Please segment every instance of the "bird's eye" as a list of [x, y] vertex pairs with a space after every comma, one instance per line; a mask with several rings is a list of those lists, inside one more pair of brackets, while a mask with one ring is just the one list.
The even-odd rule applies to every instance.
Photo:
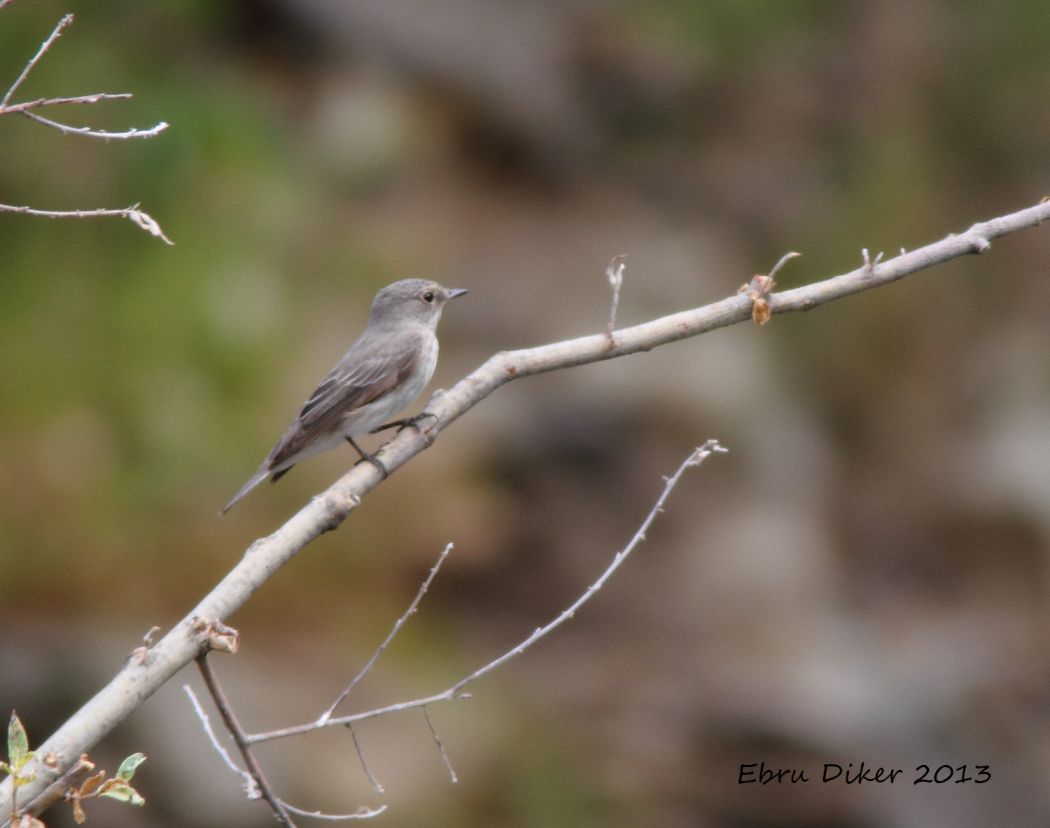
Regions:
[[433, 291], [427, 291], [422, 294], [422, 298], [425, 302], [430, 303], [434, 302], [435, 295]]

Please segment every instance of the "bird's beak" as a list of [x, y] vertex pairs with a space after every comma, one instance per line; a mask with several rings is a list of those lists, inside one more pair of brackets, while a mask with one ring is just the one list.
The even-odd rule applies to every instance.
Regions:
[[466, 294], [469, 292], [467, 289], [457, 288], [447, 289], [447, 295], [448, 299], [456, 298]]

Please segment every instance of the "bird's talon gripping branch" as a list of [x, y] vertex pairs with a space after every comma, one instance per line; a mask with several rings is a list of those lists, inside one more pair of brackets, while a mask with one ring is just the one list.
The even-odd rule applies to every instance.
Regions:
[[357, 451], [361, 458], [361, 462], [367, 461], [373, 465], [380, 473], [384, 479], [390, 474], [384, 464], [373, 455], [366, 452], [358, 446], [351, 436], [345, 436], [348, 443]]
[[413, 427], [419, 429], [419, 423], [426, 419], [438, 420], [437, 415], [430, 412], [425, 411], [413, 417], [396, 420], [376, 427], [368, 433], [375, 434], [391, 428], [397, 428], [399, 434], [404, 428]]

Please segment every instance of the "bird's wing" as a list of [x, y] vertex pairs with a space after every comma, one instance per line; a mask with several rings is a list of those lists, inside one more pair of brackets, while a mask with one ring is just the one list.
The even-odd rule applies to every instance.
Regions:
[[275, 469], [302, 450], [315, 439], [329, 433], [337, 427], [345, 414], [377, 400], [398, 386], [414, 369], [419, 349], [406, 342], [392, 356], [389, 351], [379, 354], [356, 354], [353, 348], [321, 382], [306, 402], [296, 419], [270, 454], [267, 464], [270, 469]]

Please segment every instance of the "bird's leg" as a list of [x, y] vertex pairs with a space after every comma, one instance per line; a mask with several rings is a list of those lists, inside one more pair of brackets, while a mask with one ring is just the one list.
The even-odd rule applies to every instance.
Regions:
[[398, 427], [398, 431], [408, 427], [418, 427], [419, 422], [425, 419], [437, 419], [437, 415], [425, 411], [413, 417], [397, 420], [376, 427], [368, 433], [375, 434], [394, 427]]
[[350, 444], [358, 453], [362, 459], [371, 463], [381, 474], [385, 478], [389, 475], [388, 471], [381, 461], [380, 462], [377, 458], [361, 449], [351, 436], [347, 435], [346, 439]]

